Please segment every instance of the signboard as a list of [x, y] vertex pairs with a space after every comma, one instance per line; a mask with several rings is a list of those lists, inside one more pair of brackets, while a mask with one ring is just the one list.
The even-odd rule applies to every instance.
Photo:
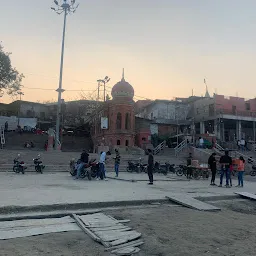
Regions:
[[108, 118], [106, 117], [101, 117], [101, 129], [105, 130], [108, 129]]

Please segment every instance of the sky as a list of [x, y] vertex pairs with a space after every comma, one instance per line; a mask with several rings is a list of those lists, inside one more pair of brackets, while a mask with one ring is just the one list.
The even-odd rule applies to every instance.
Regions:
[[[255, 84], [256, 80], [255, 64], [256, 54], [256, 0], [250, 0], [99, 0], [77, 0], [80, 4], [75, 14], [69, 15], [67, 21], [66, 43], [64, 63], [63, 86], [66, 90], [63, 95], [64, 100], [73, 100], [81, 98], [81, 92], [85, 97], [92, 93], [96, 98], [97, 80], [109, 75], [111, 79], [108, 85], [109, 94], [113, 85], [121, 79], [123, 67], [125, 71], [125, 79], [134, 86], [136, 100], [145, 98], [154, 99], [171, 99], [175, 97], [186, 97], [191, 95], [193, 90], [195, 95], [201, 95], [205, 93], [204, 79], [206, 79], [210, 94], [216, 93], [251, 98], [256, 96]], [[31, 101], [57, 101], [57, 94], [55, 90], [58, 86], [63, 19], [63, 15], [58, 15], [49, 8], [54, 5], [52, 0], [0, 0], [1, 11], [0, 20], [0, 39], [6, 51], [12, 52], [11, 58], [13, 66], [25, 75], [22, 100]], [[4, 94], [0, 102], [9, 102], [13, 99]]]

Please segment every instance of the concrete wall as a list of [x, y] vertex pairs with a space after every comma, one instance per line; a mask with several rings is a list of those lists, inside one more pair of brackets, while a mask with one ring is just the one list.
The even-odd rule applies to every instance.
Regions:
[[[213, 98], [201, 98], [190, 104], [190, 112], [188, 116], [190, 118], [194, 118], [194, 120], [195, 122], [212, 119], [214, 118], [214, 100]], [[210, 110], [211, 108], [213, 109], [211, 112]], [[212, 107], [210, 107], [211, 105]]]
[[49, 110], [47, 106], [43, 104], [32, 103], [28, 102], [22, 102], [20, 105], [20, 116], [23, 117], [27, 117], [31, 118], [33, 117], [43, 119], [48, 119], [49, 115]]
[[189, 105], [178, 102], [172, 101], [166, 101], [156, 100], [156, 101], [149, 105], [144, 108], [137, 116], [143, 118], [152, 119], [150, 120], [158, 119], [162, 119], [177, 120], [175, 119], [182, 120], [186, 120], [189, 109]]
[[[235, 106], [237, 111], [247, 111], [256, 112], [256, 99], [251, 99], [247, 101], [243, 98], [237, 97], [227, 97], [223, 95], [215, 95], [216, 108], [218, 109], [222, 109], [232, 111], [233, 106]], [[250, 109], [250, 110], [247, 109], [246, 104], [247, 103], [249, 103]]]

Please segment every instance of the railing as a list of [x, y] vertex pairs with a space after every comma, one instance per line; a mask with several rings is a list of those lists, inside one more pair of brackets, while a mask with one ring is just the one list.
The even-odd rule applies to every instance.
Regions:
[[174, 148], [175, 152], [175, 156], [177, 157], [179, 153], [183, 151], [183, 149], [187, 148], [188, 143], [187, 145], [187, 139], [184, 140]]
[[219, 151], [224, 151], [224, 148], [217, 143], [215, 143], [215, 148]]
[[216, 114], [218, 115], [222, 114], [221, 115], [225, 114], [223, 115], [233, 115], [237, 116], [252, 117], [256, 117], [256, 112], [250, 111], [251, 110], [245, 111], [236, 110], [228, 109], [218, 109], [220, 108], [216, 109]]
[[154, 149], [153, 150], [154, 155], [158, 154], [160, 152], [166, 148], [166, 141], [164, 141], [161, 143]]

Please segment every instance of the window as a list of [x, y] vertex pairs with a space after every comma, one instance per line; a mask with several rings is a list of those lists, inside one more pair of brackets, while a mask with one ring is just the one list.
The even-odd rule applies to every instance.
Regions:
[[142, 141], [146, 141], [146, 138], [144, 137], [143, 136]]
[[40, 112], [40, 117], [41, 119], [45, 119], [45, 112]]
[[250, 102], [246, 102], [245, 105], [245, 107], [247, 111], [251, 110], [250, 106]]
[[126, 140], [126, 144], [124, 145], [129, 146], [129, 140]]
[[215, 113], [214, 108], [214, 104], [210, 104], [209, 107], [209, 116], [214, 116], [214, 111]]
[[116, 125], [116, 129], [122, 129], [122, 114], [119, 112], [117, 115]]
[[128, 130], [130, 129], [130, 118], [129, 113], [126, 113], [125, 122], [125, 129]]
[[118, 141], [117, 139], [117, 145], [119, 146], [121, 144], [119, 139]]
[[236, 114], [236, 106], [234, 104], [232, 107], [232, 114]]

